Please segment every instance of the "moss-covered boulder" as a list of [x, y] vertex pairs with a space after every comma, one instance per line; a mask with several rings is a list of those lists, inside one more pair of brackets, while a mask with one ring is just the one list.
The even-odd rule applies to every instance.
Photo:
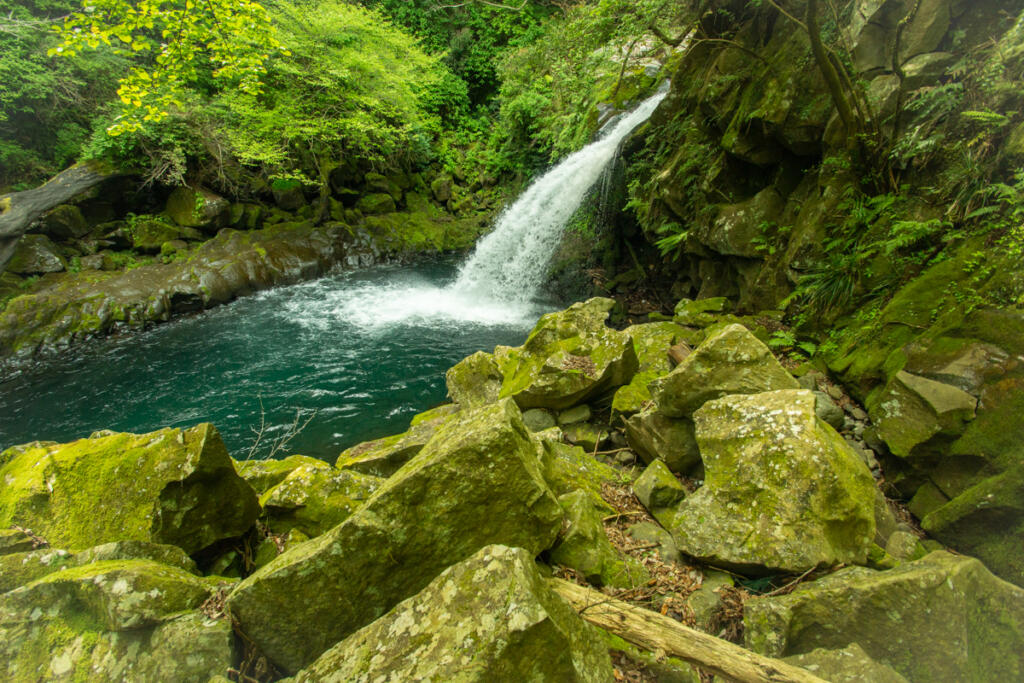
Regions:
[[855, 642], [841, 649], [831, 650], [820, 648], [807, 653], [790, 656], [784, 659], [789, 663], [807, 670], [822, 679], [835, 683], [860, 683], [867, 681], [874, 683], [907, 683], [907, 679], [888, 666], [874, 660]]
[[368, 215], [385, 214], [396, 212], [397, 208], [394, 198], [388, 193], [377, 192], [365, 195], [359, 199], [356, 205], [357, 209]]
[[0, 526], [18, 524], [45, 538], [52, 546], [74, 551], [113, 541], [134, 540], [176, 545], [191, 554], [225, 538], [240, 536], [252, 526], [259, 511], [254, 491], [236, 473], [218, 431], [208, 423], [184, 430], [170, 428], [143, 435], [123, 433], [97, 436], [65, 444], [34, 443], [0, 452]]
[[364, 503], [380, 485], [383, 480], [374, 476], [355, 471], [336, 469], [321, 461], [315, 465], [305, 464], [291, 471], [284, 480], [260, 496], [259, 501], [267, 517], [267, 526], [272, 533], [283, 535], [295, 528], [308, 537], [316, 537], [342, 522]]
[[139, 251], [150, 253], [160, 253], [164, 244], [171, 241], [182, 240], [200, 241], [205, 239], [202, 233], [194, 228], [175, 225], [170, 222], [158, 217], [139, 217], [131, 224], [130, 233], [133, 248]]
[[228, 598], [229, 609], [249, 638], [279, 667], [292, 673], [310, 664], [329, 647], [384, 614], [398, 602], [420, 591], [441, 571], [493, 542], [511, 544], [536, 554], [553, 544], [561, 525], [562, 511], [543, 479], [535, 445], [513, 402], [504, 401], [479, 409], [457, 413], [410, 462], [388, 479], [360, 509], [334, 529], [285, 553], [243, 581]]
[[315, 467], [324, 462], [319, 459], [301, 455], [293, 455], [279, 460], [273, 459], [234, 461], [235, 468], [238, 473], [255, 491], [260, 496], [284, 480], [291, 472], [300, 467], [305, 466]]
[[674, 473], [687, 474], [701, 462], [693, 422], [690, 418], [673, 418], [665, 416], [657, 407], [653, 405], [625, 420], [625, 434], [628, 444], [640, 457], [647, 464], [661, 459]]
[[894, 455], [907, 457], [919, 446], [938, 436], [955, 436], [963, 432], [967, 422], [974, 419], [977, 401], [974, 396], [953, 385], [919, 376], [905, 371], [899, 371], [882, 392], [876, 395], [869, 407], [880, 437], [885, 441]]
[[584, 622], [575, 611], [545, 584], [529, 551], [493, 544], [444, 571], [419, 593], [395, 606], [390, 612], [325, 652], [312, 666], [296, 675], [296, 682], [317, 681], [393, 680], [478, 681], [533, 681], [602, 682], [612, 680], [613, 674], [608, 652], [596, 630]]
[[336, 462], [336, 467], [379, 477], [389, 477], [417, 454], [447, 419], [447, 415], [439, 415], [430, 419], [425, 419], [411, 425], [409, 430], [404, 433], [362, 443], [347, 449], [340, 454]]
[[45, 235], [28, 234], [22, 237], [18, 243], [12, 256], [5, 269], [12, 273], [22, 275], [31, 275], [60, 272], [66, 269], [67, 263], [54, 243]]
[[544, 477], [553, 492], [559, 496], [579, 490], [586, 491], [592, 506], [609, 514], [613, 510], [603, 499], [601, 494], [604, 484], [621, 484], [621, 475], [618, 470], [593, 458], [580, 447], [566, 444], [560, 441], [560, 431], [556, 428], [546, 432], [535, 434]]
[[58, 240], [71, 240], [83, 237], [90, 232], [90, 227], [79, 207], [74, 205], [64, 204], [56, 207], [43, 216], [41, 223], [42, 232], [51, 237]]
[[669, 374], [652, 382], [650, 388], [653, 398], [662, 414], [667, 417], [689, 417], [707, 401], [734, 394], [749, 394], [798, 388], [797, 382], [778, 362], [767, 347], [741, 324], [730, 324], [712, 333]]
[[1024, 462], [1004, 472], [985, 479], [922, 518], [922, 527], [936, 539], [963, 552], [978, 556], [997, 575], [1020, 586], [1024, 586], [1024, 504]]
[[230, 203], [225, 199], [208, 190], [182, 186], [175, 189], [169, 197], [166, 206], [166, 214], [178, 225], [184, 227], [197, 228], [209, 231], [214, 231], [227, 225], [230, 220]]
[[605, 321], [614, 304], [612, 299], [594, 298], [585, 302], [574, 304], [564, 311], [543, 315], [522, 346], [507, 351], [497, 358], [503, 379], [500, 396], [513, 398], [521, 408], [536, 408], [564, 409], [609, 392], [631, 380], [639, 365], [630, 335], [605, 327]]
[[815, 415], [814, 396], [810, 391], [798, 390], [732, 396], [707, 403], [694, 416], [697, 438], [705, 467], [705, 485], [681, 503], [670, 528], [681, 550], [713, 565], [748, 570], [804, 571], [818, 565], [865, 562], [875, 534], [875, 486], [869, 470], [843, 439]]
[[629, 383], [616, 390], [612, 404], [613, 413], [627, 416], [640, 411], [652, 399], [648, 386], [651, 381], [669, 373], [673, 367], [668, 355], [669, 349], [681, 340], [688, 340], [692, 338], [685, 329], [671, 322], [654, 322], [627, 327], [624, 331], [632, 340], [638, 360], [638, 370]]
[[680, 502], [686, 497], [686, 490], [665, 464], [659, 460], [654, 460], [633, 483], [632, 487], [635, 495], [648, 510], [652, 511], [663, 508], [677, 507]]
[[22, 530], [12, 528], [0, 530], [0, 556], [13, 553], [27, 552], [37, 548], [39, 544], [38, 542]]
[[482, 351], [478, 351], [464, 359], [446, 372], [446, 384], [449, 397], [462, 408], [475, 408], [498, 400], [503, 380], [501, 371], [493, 355]]
[[730, 312], [732, 305], [727, 297], [712, 297], [697, 300], [683, 299], [678, 302], [674, 308], [673, 320], [676, 324], [690, 327], [703, 328], [710, 326], [720, 321], [720, 315]]
[[639, 561], [620, 552], [612, 545], [605, 532], [601, 513], [595, 508], [586, 492], [578, 490], [558, 497], [559, 503], [564, 511], [567, 524], [558, 541], [549, 554], [551, 562], [574, 569], [584, 576], [588, 582], [601, 586], [634, 587], [644, 584], [649, 578], [647, 571]]
[[995, 577], [977, 559], [936, 551], [919, 560], [882, 572], [861, 568], [846, 569], [797, 589], [789, 595], [746, 601], [744, 619], [746, 646], [758, 652], [776, 657], [809, 653], [818, 648], [837, 650], [856, 642], [872, 659], [891, 667], [910, 681], [1010, 681], [1024, 678], [1024, 590]]
[[183, 570], [148, 560], [107, 560], [56, 572], [0, 596], [0, 671], [11, 681], [38, 681], [206, 680], [211, 676], [224, 673], [234, 662], [234, 637], [228, 620], [213, 620], [195, 611], [212, 595], [218, 585], [215, 580], [202, 579]]

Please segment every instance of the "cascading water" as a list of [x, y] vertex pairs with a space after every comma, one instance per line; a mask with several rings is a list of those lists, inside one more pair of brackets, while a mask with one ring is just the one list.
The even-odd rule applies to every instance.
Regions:
[[549, 263], [561, 239], [564, 228], [612, 161], [621, 142], [638, 126], [648, 119], [668, 92], [667, 82], [658, 92], [631, 111], [608, 121], [598, 139], [565, 159], [531, 184], [516, 201], [502, 212], [491, 233], [479, 241], [474, 252], [462, 266], [454, 282], [445, 287], [416, 287], [380, 286], [354, 291], [334, 292], [321, 308], [323, 316], [347, 320], [366, 328], [385, 328], [401, 320], [418, 319], [438, 322], [449, 320], [486, 324], [519, 323], [533, 320], [538, 316], [537, 293], [546, 278]]
[[627, 135], [650, 116], [668, 92], [663, 88], [632, 111], [609, 122], [599, 139], [568, 157], [537, 180], [500, 216], [493, 231], [479, 242], [473, 255], [463, 266], [450, 291], [457, 294], [473, 294], [480, 298], [523, 303], [531, 301], [544, 280], [550, 260], [558, 245], [564, 228], [615, 155], [620, 144]]
[[457, 272], [450, 258], [409, 267], [383, 266], [271, 290], [128, 337], [99, 340], [56, 362], [28, 366], [0, 383], [0, 449], [37, 439], [69, 441], [101, 428], [141, 433], [167, 426], [187, 426], [209, 419], [219, 428], [233, 455], [245, 458], [265, 406], [268, 440], [286, 434], [298, 410], [317, 413], [310, 426], [290, 443], [288, 450], [331, 460], [346, 446], [406, 429], [411, 416], [445, 399], [444, 370], [476, 350], [520, 343], [539, 315], [556, 307], [536, 296], [566, 223], [612, 160], [621, 141], [651, 114], [664, 95], [658, 94], [606, 126], [600, 139], [568, 158], [538, 180], [501, 216], [494, 230]]

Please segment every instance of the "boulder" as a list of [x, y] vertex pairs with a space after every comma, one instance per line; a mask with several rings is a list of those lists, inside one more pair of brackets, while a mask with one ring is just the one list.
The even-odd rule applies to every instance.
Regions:
[[197, 189], [182, 186], [175, 189], [168, 198], [166, 212], [177, 225], [184, 227], [198, 228], [205, 231], [214, 232], [220, 228], [226, 226], [230, 220], [230, 203], [225, 199], [205, 189]]
[[605, 483], [618, 484], [621, 479], [620, 472], [614, 468], [596, 460], [579, 447], [561, 443], [559, 439], [560, 433], [557, 429], [535, 435], [544, 477], [553, 492], [559, 496], [578, 490], [587, 492], [592, 505], [610, 515], [612, 510], [601, 496], [602, 487]]
[[228, 598], [228, 608], [242, 630], [278, 667], [291, 674], [310, 664], [328, 648], [384, 614], [400, 601], [420, 591], [443, 569], [468, 557], [486, 544], [502, 543], [524, 548], [533, 555], [551, 546], [561, 525], [562, 511], [542, 477], [537, 450], [513, 402], [505, 401], [454, 415], [414, 458], [385, 482], [361, 508], [334, 529], [283, 554], [241, 582]]
[[35, 549], [40, 546], [38, 542], [22, 530], [10, 528], [12, 529], [0, 529], [0, 556], [15, 553], [27, 552]]
[[656, 544], [656, 549], [663, 561], [681, 563], [682, 557], [670, 533], [656, 523], [648, 522], [640, 522], [630, 526], [626, 532], [629, 537], [642, 542]]
[[843, 649], [831, 650], [820, 648], [807, 653], [787, 657], [784, 661], [807, 670], [822, 679], [835, 683], [861, 683], [868, 680], [874, 683], [907, 683], [907, 679], [888, 666], [871, 659], [858, 644], [852, 643]]
[[255, 492], [236, 473], [218, 432], [208, 423], [185, 430], [169, 428], [147, 434], [99, 434], [67, 444], [34, 443], [9, 449], [0, 454], [0, 481], [6, 483], [0, 493], [0, 526], [18, 524], [45, 538], [52, 546], [74, 551], [113, 541], [135, 540], [176, 545], [192, 554], [222, 540], [243, 534], [254, 524], [258, 511]]
[[612, 299], [596, 298], [574, 304], [564, 311], [551, 313], [542, 316], [522, 347], [505, 351], [497, 360], [503, 379], [500, 396], [513, 398], [522, 409], [540, 407], [560, 410], [602, 395], [628, 382], [637, 370], [638, 362], [631, 338], [627, 334], [605, 327], [605, 321], [614, 304]]
[[66, 550], [44, 548], [43, 549], [12, 553], [0, 556], [0, 594], [7, 592], [57, 571], [73, 566], [74, 556]]
[[634, 558], [622, 555], [611, 543], [606, 534], [601, 514], [595, 509], [586, 493], [578, 490], [559, 497], [558, 501], [564, 511], [567, 524], [558, 541], [549, 554], [552, 563], [572, 568], [577, 571], [593, 585], [629, 588], [644, 584], [650, 578], [643, 566]]
[[955, 386], [923, 377], [901, 370], [892, 379], [885, 388], [869, 405], [869, 411], [880, 436], [894, 455], [904, 457], [911, 455], [912, 451], [934, 437], [955, 436], [963, 431], [967, 422], [974, 418], [978, 399]]
[[557, 418], [557, 425], [564, 426], [589, 421], [592, 415], [592, 412], [589, 406], [585, 404], [581, 404], [559, 412]]
[[799, 388], [797, 382], [778, 362], [767, 347], [742, 325], [730, 324], [712, 333], [668, 375], [652, 382], [650, 386], [652, 396], [664, 417], [689, 417], [707, 401], [734, 394], [749, 394]]
[[324, 462], [308, 456], [298, 455], [293, 455], [282, 459], [270, 459], [235, 461], [233, 463], [237, 472], [255, 491], [260, 496], [283, 481], [291, 472], [300, 467], [305, 466], [315, 467]]
[[396, 204], [394, 199], [390, 194], [384, 193], [373, 193], [362, 196], [358, 201], [356, 205], [357, 209], [367, 215], [372, 215], [392, 213], [397, 210]]
[[211, 676], [225, 672], [234, 662], [234, 637], [228, 620], [212, 620], [196, 611], [214, 592], [218, 581], [199, 578], [182, 570], [147, 560], [112, 560], [61, 570], [0, 596], [0, 669], [9, 680], [88, 681], [159, 680], [206, 680]]
[[625, 420], [625, 434], [629, 445], [646, 464], [659, 460], [664, 461], [671, 471], [682, 474], [687, 474], [701, 462], [692, 420], [688, 418], [672, 418], [664, 416], [656, 407], [652, 406]]
[[493, 544], [444, 571], [417, 594], [398, 604], [386, 615], [337, 644], [295, 677], [296, 682], [399, 681], [425, 680], [442, 681], [541, 681], [602, 682], [614, 679], [608, 651], [596, 629], [583, 621], [574, 610], [547, 586], [534, 564], [532, 552]]
[[632, 339], [635, 352], [638, 359], [638, 370], [627, 385], [620, 387], [615, 393], [612, 404], [613, 414], [630, 415], [640, 411], [652, 399], [647, 384], [671, 371], [673, 366], [669, 358], [670, 349], [682, 339], [692, 339], [685, 329], [671, 322], [655, 322], [627, 327], [624, 331]]
[[531, 432], [541, 432], [556, 426], [556, 421], [554, 416], [552, 416], [551, 412], [543, 409], [538, 408], [523, 411], [523, 419], [524, 423]]
[[497, 400], [501, 389], [503, 377], [493, 355], [482, 351], [478, 351], [464, 359], [446, 372], [446, 384], [449, 397], [462, 408], [476, 408]]
[[272, 533], [283, 535], [294, 529], [298, 530], [308, 537], [316, 537], [339, 524], [361, 506], [383, 482], [381, 478], [355, 471], [339, 470], [319, 461], [317, 465], [307, 464], [292, 470], [284, 480], [260, 496], [259, 501], [267, 517], [267, 526]]
[[133, 248], [139, 251], [150, 253], [161, 253], [164, 244], [173, 241], [187, 240], [198, 241], [205, 239], [202, 233], [194, 228], [177, 226], [158, 218], [148, 217], [150, 218], [137, 218], [130, 226], [130, 233]]
[[695, 300], [681, 299], [674, 308], [673, 320], [676, 324], [691, 327], [704, 328], [714, 324], [720, 320], [720, 314], [726, 313], [731, 310], [731, 303], [727, 297], [713, 297]]
[[303, 184], [300, 180], [277, 179], [271, 185], [271, 189], [275, 204], [281, 209], [285, 211], [297, 211], [306, 204], [306, 200], [304, 192]]
[[901, 67], [904, 73], [903, 88], [909, 92], [923, 87], [935, 85], [959, 59], [957, 55], [945, 52], [931, 52], [918, 55], [908, 60]]
[[1003, 473], [987, 478], [924, 516], [921, 522], [923, 528], [936, 539], [963, 552], [978, 556], [997, 575], [1020, 586], [1024, 586], [1024, 554], [1021, 550], [1024, 537], [1024, 462]]
[[696, 435], [705, 466], [705, 486], [689, 496], [680, 506], [670, 528], [681, 551], [717, 566], [744, 570], [801, 572], [816, 566], [865, 562], [875, 534], [875, 485], [869, 470], [838, 434], [815, 416], [815, 396], [805, 389], [732, 396], [707, 403], [695, 415]]
[[744, 619], [746, 647], [763, 654], [776, 657], [809, 653], [819, 648], [838, 650], [856, 642], [871, 659], [890, 667], [910, 681], [1019, 681], [1024, 675], [1024, 590], [995, 577], [977, 559], [936, 551], [919, 560], [882, 572], [861, 568], [848, 568], [803, 586], [788, 595], [746, 601]]
[[780, 218], [786, 204], [775, 188], [770, 186], [744, 202], [720, 206], [715, 221], [708, 223], [699, 223], [695, 234], [696, 240], [718, 254], [748, 258], [762, 258], [767, 255], [759, 249], [768, 236], [765, 231], [765, 226], [772, 225]]
[[654, 460], [634, 482], [632, 486], [634, 493], [643, 505], [650, 511], [662, 508], [676, 507], [686, 496], [686, 490], [665, 464], [659, 460]]
[[6, 271], [20, 275], [29, 275], [60, 272], [66, 269], [67, 263], [63, 256], [61, 256], [57, 247], [47, 236], [36, 234], [26, 234], [20, 239], [11, 258], [6, 267]]
[[409, 430], [403, 433], [359, 444], [348, 449], [340, 454], [336, 462], [336, 467], [379, 477], [389, 477], [417, 454], [444, 423], [444, 419], [435, 419], [411, 425]]
[[577, 422], [563, 426], [562, 431], [565, 437], [569, 442], [582, 448], [589, 453], [596, 451], [609, 437], [608, 429], [600, 425], [588, 422]]
[[732, 587], [734, 583], [733, 577], [727, 573], [707, 568], [703, 573], [702, 581], [700, 587], [686, 598], [687, 604], [693, 612], [696, 626], [706, 632], [712, 632], [716, 624], [718, 613], [722, 606], [721, 589], [725, 587]]
[[45, 215], [41, 221], [41, 231], [53, 239], [62, 240], [72, 240], [82, 238], [90, 232], [91, 228], [79, 208], [73, 205], [64, 204], [56, 207]]
[[435, 200], [439, 202], [447, 202], [452, 198], [453, 180], [450, 176], [444, 175], [436, 178], [430, 183], [431, 191]]

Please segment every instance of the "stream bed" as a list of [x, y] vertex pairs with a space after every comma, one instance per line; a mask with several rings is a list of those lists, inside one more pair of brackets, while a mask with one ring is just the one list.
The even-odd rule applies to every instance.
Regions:
[[287, 432], [300, 410], [300, 424], [313, 418], [278, 457], [299, 453], [332, 461], [343, 449], [360, 442], [406, 430], [410, 417], [445, 401], [444, 371], [467, 355], [499, 344], [520, 345], [539, 316], [556, 306], [537, 303], [500, 304], [451, 291], [447, 286], [456, 276], [455, 260], [437, 259], [414, 266], [381, 266], [271, 290], [136, 334], [92, 341], [62, 356], [25, 366], [0, 382], [0, 449], [34, 440], [71, 441], [101, 429], [142, 433], [168, 426], [184, 427], [209, 420], [219, 429], [233, 457], [247, 458], [261, 420], [261, 401], [266, 423], [262, 444], [252, 457], [266, 457], [271, 443]]

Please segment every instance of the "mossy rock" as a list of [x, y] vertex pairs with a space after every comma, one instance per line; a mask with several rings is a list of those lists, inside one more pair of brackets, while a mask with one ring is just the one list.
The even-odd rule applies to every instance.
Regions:
[[390, 194], [377, 192], [365, 195], [359, 199], [355, 207], [366, 215], [388, 214], [395, 212], [397, 208], [394, 198]]
[[0, 526], [18, 524], [45, 538], [51, 545], [74, 551], [113, 541], [135, 540], [176, 545], [192, 554], [221, 540], [244, 534], [254, 523], [259, 508], [252, 488], [237, 475], [218, 432], [212, 425], [204, 424], [185, 430], [169, 428], [143, 435], [123, 434], [100, 435], [66, 444], [35, 443], [12, 448], [0, 454], [0, 479], [6, 483], [0, 494]]
[[272, 533], [283, 535], [294, 529], [311, 538], [316, 537], [344, 521], [367, 500], [383, 481], [378, 477], [356, 471], [338, 470], [323, 462], [314, 465], [302, 465], [291, 471], [285, 479], [261, 495], [259, 501], [267, 518], [267, 526]]
[[234, 461], [233, 463], [237, 472], [255, 491], [260, 496], [283, 481], [291, 472], [300, 467], [305, 466], [315, 467], [324, 462], [308, 456], [298, 455], [293, 455], [282, 459], [269, 459]]
[[456, 413], [417, 455], [387, 480], [361, 508], [329, 532], [282, 554], [242, 582], [228, 597], [228, 609], [250, 639], [278, 666], [291, 674], [309, 665], [328, 648], [384, 614], [402, 600], [420, 591], [440, 572], [493, 542], [523, 547], [533, 556], [553, 544], [561, 525], [562, 511], [543, 479], [535, 445], [513, 402], [505, 401], [478, 409]]
[[637, 370], [638, 362], [632, 340], [627, 334], [605, 327], [605, 321], [614, 304], [612, 299], [593, 298], [585, 302], [574, 304], [564, 311], [546, 314], [538, 322], [523, 345], [515, 349], [508, 349], [496, 360], [503, 378], [500, 397], [513, 397], [521, 408], [546, 408], [560, 410], [608, 393], [630, 381]]
[[572, 568], [585, 577], [588, 582], [596, 585], [630, 588], [645, 584], [650, 578], [646, 570], [639, 561], [620, 552], [612, 545], [605, 531], [601, 513], [593, 505], [586, 491], [578, 490], [558, 497], [564, 513], [567, 525], [563, 530], [558, 541], [548, 554], [552, 563]]
[[160, 253], [165, 243], [178, 240], [201, 241], [205, 239], [204, 234], [194, 228], [177, 226], [158, 217], [139, 217], [132, 223], [130, 231], [132, 242], [132, 247], [138, 251], [150, 253]]
[[650, 511], [666, 508], [675, 507], [686, 497], [686, 490], [662, 460], [654, 460], [634, 482], [632, 486], [634, 493], [643, 505]]
[[555, 428], [535, 435], [540, 459], [545, 479], [554, 493], [559, 496], [580, 490], [587, 492], [592, 506], [606, 514], [610, 514], [614, 511], [603, 499], [601, 493], [604, 484], [621, 484], [622, 476], [618, 470], [593, 458], [580, 447], [561, 443], [561, 431]]
[[650, 392], [664, 417], [689, 417], [707, 401], [734, 394], [752, 394], [771, 391], [798, 388], [798, 383], [778, 362], [767, 347], [742, 325], [729, 324], [712, 333], [669, 374], [651, 383]]
[[195, 610], [214, 593], [220, 580], [201, 579], [181, 569], [146, 560], [107, 560], [56, 572], [0, 596], [0, 668], [11, 681], [53, 680], [57, 681], [202, 680], [226, 671], [235, 662], [234, 639], [229, 621], [214, 621]]
[[525, 681], [605, 682], [613, 679], [612, 663], [596, 629], [583, 621], [570, 606], [547, 586], [528, 551], [492, 544], [443, 572], [418, 593], [395, 606], [391, 611], [325, 652], [319, 659], [295, 677], [295, 682], [358, 680]]
[[653, 405], [625, 420], [625, 435], [629, 445], [645, 463], [650, 464], [657, 460], [663, 461], [671, 471], [681, 474], [688, 474], [701, 463], [700, 452], [697, 443], [692, 419], [667, 417]]
[[895, 670], [909, 681], [1019, 681], [1024, 675], [1024, 590], [997, 578], [975, 559], [938, 550], [921, 559], [884, 572], [860, 568], [845, 569], [801, 587], [789, 595], [748, 600], [745, 605], [744, 626], [746, 647], [772, 657], [806, 654], [820, 648], [838, 650], [856, 642], [870, 658]]
[[503, 380], [502, 374], [493, 354], [479, 351], [464, 359], [446, 372], [446, 383], [449, 397], [463, 409], [480, 407], [498, 400]]
[[648, 386], [650, 382], [669, 373], [674, 368], [668, 357], [668, 350], [679, 341], [689, 339], [690, 335], [685, 329], [671, 322], [654, 322], [627, 327], [624, 331], [632, 339], [638, 362], [638, 368], [636, 373], [628, 384], [616, 390], [612, 404], [612, 409], [615, 414], [628, 416], [638, 412], [652, 399]]
[[831, 650], [819, 648], [807, 653], [795, 655], [785, 658], [786, 662], [805, 669], [822, 679], [835, 683], [861, 683], [866, 680], [875, 683], [907, 683], [907, 679], [888, 666], [871, 659], [856, 642], [841, 649]]
[[682, 502], [669, 527], [681, 551], [714, 565], [744, 571], [805, 571], [816, 566], [840, 563], [865, 563], [875, 534], [875, 485], [869, 470], [840, 436], [816, 417], [812, 392], [803, 390], [732, 396], [706, 403], [694, 416], [697, 439], [705, 467], [705, 485]]
[[336, 467], [378, 477], [389, 477], [417, 454], [426, 444], [434, 434], [447, 420], [448, 415], [441, 414], [415, 423], [404, 433], [362, 443], [345, 450], [339, 456], [336, 462]]
[[209, 231], [214, 231], [227, 225], [230, 220], [230, 202], [208, 190], [182, 186], [175, 189], [168, 198], [166, 212], [177, 225], [184, 227], [197, 228]]
[[67, 262], [55, 244], [45, 235], [28, 234], [21, 237], [10, 260], [6, 266], [6, 270], [12, 273], [20, 275], [35, 275], [47, 273], [56, 273], [66, 270]]

